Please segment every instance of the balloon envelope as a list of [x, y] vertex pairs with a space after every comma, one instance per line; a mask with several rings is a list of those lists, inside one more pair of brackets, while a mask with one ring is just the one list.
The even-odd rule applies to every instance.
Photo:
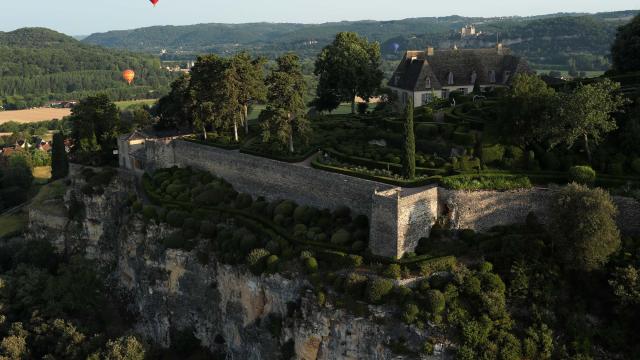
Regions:
[[399, 50], [400, 46], [400, 44], [396, 43], [394, 43], [393, 46], [395, 52], [397, 52]]
[[124, 80], [130, 85], [131, 84], [135, 77], [135, 73], [133, 70], [127, 69], [129, 70], [125, 70], [122, 75]]
[[152, 6], [156, 6], [156, 4], [160, 1], [158, 0], [150, 0], [150, 2], [154, 5]]

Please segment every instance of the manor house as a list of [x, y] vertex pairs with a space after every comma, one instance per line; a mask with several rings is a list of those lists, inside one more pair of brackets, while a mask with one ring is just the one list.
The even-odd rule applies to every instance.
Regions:
[[404, 105], [412, 97], [415, 108], [431, 102], [435, 98], [448, 99], [452, 91], [459, 91], [465, 94], [471, 93], [477, 83], [482, 91], [494, 88], [509, 86], [515, 75], [521, 73], [531, 73], [527, 61], [523, 58], [511, 54], [510, 50], [499, 43], [495, 48], [483, 49], [457, 49], [435, 50], [432, 46], [423, 51], [407, 51], [387, 85]]

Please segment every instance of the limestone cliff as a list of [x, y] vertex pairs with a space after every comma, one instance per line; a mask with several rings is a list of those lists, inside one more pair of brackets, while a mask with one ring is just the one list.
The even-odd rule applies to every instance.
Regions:
[[[98, 262], [108, 273], [115, 286], [128, 300], [131, 312], [136, 315], [135, 329], [143, 337], [161, 346], [171, 345], [173, 329], [192, 331], [204, 346], [215, 352], [226, 353], [229, 359], [401, 359], [416, 358], [426, 338], [426, 332], [403, 324], [398, 315], [383, 307], [369, 307], [371, 315], [360, 317], [328, 304], [320, 306], [306, 278], [293, 274], [255, 275], [245, 267], [227, 265], [218, 261], [213, 253], [202, 256], [203, 252], [165, 249], [161, 241], [171, 230], [162, 225], [147, 224], [140, 215], [132, 214], [125, 202], [135, 187], [133, 180], [124, 172], [98, 193], [90, 194], [83, 190], [83, 180], [73, 180], [65, 196], [66, 216], [47, 214], [35, 211], [30, 221], [30, 237], [52, 240], [60, 252], [81, 254]], [[398, 347], [399, 343], [405, 355], [398, 355]], [[442, 353], [432, 358], [445, 358]]]

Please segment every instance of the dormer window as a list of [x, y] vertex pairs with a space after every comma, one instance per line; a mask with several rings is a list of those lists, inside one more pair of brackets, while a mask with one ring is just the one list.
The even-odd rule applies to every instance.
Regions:
[[507, 83], [511, 75], [511, 71], [505, 71], [504, 74], [503, 83]]
[[426, 89], [430, 89], [432, 86], [430, 77], [428, 77], [426, 78], [425, 87]]
[[455, 83], [454, 80], [454, 74], [451, 72], [449, 72], [448, 77], [448, 85], [453, 85]]
[[496, 74], [495, 70], [490, 70], [488, 75], [490, 83], [496, 83]]
[[393, 82], [395, 87], [396, 85], [397, 87], [399, 80], [399, 76], [397, 75], [394, 78]]
[[474, 70], [471, 75], [471, 79], [470, 79], [471, 81], [470, 82], [472, 85], [476, 83], [477, 78], [477, 74], [475, 70]]

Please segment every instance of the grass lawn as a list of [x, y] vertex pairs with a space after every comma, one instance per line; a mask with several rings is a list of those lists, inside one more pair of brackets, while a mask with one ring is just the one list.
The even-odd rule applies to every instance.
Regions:
[[148, 105], [150, 106], [154, 104], [157, 100], [158, 99], [146, 99], [142, 100], [137, 100], [123, 101], [115, 102], [115, 103], [118, 107], [120, 110], [131, 109], [140, 108], [144, 106], [144, 105]]
[[26, 227], [28, 219], [28, 217], [25, 213], [19, 212], [21, 213], [16, 214], [0, 216], [0, 238], [12, 233], [19, 231]]
[[[598, 77], [604, 74], [604, 71], [585, 71], [586, 74], [588, 78], [591, 78]], [[555, 71], [556, 70], [544, 69], [536, 69], [537, 74], [547, 74], [551, 71]], [[569, 72], [567, 70], [560, 71], [563, 77], [564, 76], [569, 76]]]

